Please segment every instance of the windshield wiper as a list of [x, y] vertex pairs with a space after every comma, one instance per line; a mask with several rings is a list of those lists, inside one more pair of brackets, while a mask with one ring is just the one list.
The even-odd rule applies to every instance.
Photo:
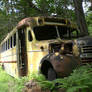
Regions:
[[56, 30], [58, 38], [60, 38], [60, 36], [59, 31], [57, 26], [55, 26], [56, 28]]

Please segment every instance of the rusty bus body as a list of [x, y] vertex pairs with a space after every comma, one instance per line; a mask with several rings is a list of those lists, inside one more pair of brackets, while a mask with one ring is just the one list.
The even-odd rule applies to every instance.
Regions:
[[13, 29], [1, 43], [0, 46], [0, 62], [2, 65], [5, 71], [12, 76], [17, 77], [22, 76], [26, 76], [30, 73], [37, 71], [39, 71], [43, 74], [44, 74], [47, 79], [52, 80], [56, 78], [57, 77], [62, 77], [67, 76], [71, 73], [73, 69], [82, 63], [91, 62], [92, 60], [92, 38], [90, 37], [83, 37], [79, 38], [78, 36], [78, 32], [76, 26], [66, 19], [59, 18], [53, 17], [29, 17], [31, 18], [26, 18], [19, 22], [17, 26]]

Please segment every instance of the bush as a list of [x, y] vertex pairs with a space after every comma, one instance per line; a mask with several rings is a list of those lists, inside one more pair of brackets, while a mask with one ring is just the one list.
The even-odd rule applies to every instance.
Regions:
[[82, 91], [83, 92], [89, 92], [87, 91], [88, 89], [91, 90], [92, 88], [92, 77], [91, 79], [92, 75], [92, 66], [90, 65], [85, 65], [87, 66], [82, 66], [77, 69], [76, 68], [70, 76], [63, 79], [59, 79], [55, 80], [59, 83], [60, 83], [62, 84], [57, 87], [64, 88], [68, 91], [66, 92], [74, 92], [79, 90], [80, 88]]
[[24, 89], [24, 84], [28, 81], [28, 77], [24, 77], [16, 79], [7, 74], [5, 71], [4, 72], [0, 66], [0, 92], [22, 92], [23, 87]]
[[14, 79], [11, 77], [7, 74], [6, 73], [6, 72], [1, 69], [1, 66], [0, 68], [0, 92], [9, 92], [9, 87], [11, 83], [11, 81]]
[[82, 66], [74, 70], [72, 74], [71, 72], [71, 75], [68, 77], [57, 79], [52, 81], [42, 80], [40, 81], [38, 80], [39, 85], [43, 88], [45, 89], [49, 89], [54, 91], [58, 89], [59, 88], [67, 89], [65, 90], [68, 92], [74, 92], [79, 90], [80, 88], [82, 92], [91, 92], [92, 88], [92, 66], [90, 65], [84, 65], [86, 66]]

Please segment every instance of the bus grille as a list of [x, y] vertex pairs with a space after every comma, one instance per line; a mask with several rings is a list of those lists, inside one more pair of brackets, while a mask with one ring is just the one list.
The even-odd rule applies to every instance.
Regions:
[[81, 58], [82, 64], [91, 63], [92, 63], [92, 46], [83, 46], [81, 49]]
[[92, 46], [84, 46], [83, 48], [82, 46], [83, 53], [92, 53]]

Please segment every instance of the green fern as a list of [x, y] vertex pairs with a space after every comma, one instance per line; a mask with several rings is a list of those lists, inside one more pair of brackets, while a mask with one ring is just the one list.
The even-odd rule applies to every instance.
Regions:
[[60, 84], [62, 84], [57, 87], [59, 88], [63, 88], [67, 90], [67, 92], [74, 92], [80, 89], [83, 90], [85, 89], [85, 91], [88, 87], [88, 89], [92, 89], [92, 69], [91, 65], [85, 65], [87, 66], [82, 66], [77, 69], [74, 70], [72, 74], [68, 77], [66, 77], [63, 79], [56, 79], [55, 81], [59, 83]]

